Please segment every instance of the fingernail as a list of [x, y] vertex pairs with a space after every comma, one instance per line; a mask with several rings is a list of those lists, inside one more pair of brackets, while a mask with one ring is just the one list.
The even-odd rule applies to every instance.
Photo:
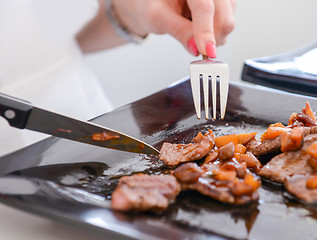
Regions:
[[212, 42], [208, 42], [206, 46], [206, 48], [207, 56], [211, 58], [216, 58], [216, 47], [214, 43]]
[[194, 40], [194, 37], [192, 37], [188, 42], [188, 48], [191, 54], [195, 55], [193, 56], [198, 56], [198, 49]]

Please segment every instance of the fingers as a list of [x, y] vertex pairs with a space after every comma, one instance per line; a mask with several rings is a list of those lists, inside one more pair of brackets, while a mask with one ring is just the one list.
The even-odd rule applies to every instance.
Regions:
[[187, 0], [192, 16], [194, 38], [198, 48], [199, 52], [212, 58], [216, 58], [216, 49], [215, 45], [222, 45], [226, 42], [226, 38], [229, 33], [234, 29], [234, 9], [236, 0]]
[[[133, 12], [129, 7], [126, 13], [118, 16], [125, 20], [130, 20], [123, 22], [127, 28], [138, 34], [145, 32], [146, 33], [150, 32], [159, 34], [166, 33], [171, 35], [179, 41], [189, 51], [196, 56], [200, 53], [208, 56], [212, 58], [216, 58], [216, 45], [220, 45], [225, 43], [227, 35], [233, 30], [234, 26], [233, 10], [236, 0], [160, 0], [131, 1], [134, 8]], [[127, 2], [117, 0], [117, 6], [119, 6], [119, 2], [124, 3], [120, 9], [125, 7]]]
[[230, 0], [231, 6], [233, 10], [235, 9], [236, 5], [236, 0]]
[[233, 31], [234, 27], [234, 12], [235, 0], [214, 0], [215, 8], [214, 20], [215, 24], [214, 25], [214, 30], [217, 43], [217, 45], [222, 45], [226, 42], [226, 38], [229, 33]]
[[164, 12], [160, 11], [156, 14], [159, 14], [156, 19], [161, 19], [156, 23], [160, 25], [156, 28], [159, 29], [159, 32], [165, 33], [169, 34], [175, 38], [190, 52], [194, 55], [197, 56], [198, 54], [198, 50], [196, 46], [195, 42], [193, 38], [193, 25], [191, 21], [171, 9], [165, 9], [165, 11]]
[[194, 38], [198, 49], [201, 54], [206, 55], [212, 58], [216, 58], [216, 50], [215, 46], [216, 42], [216, 39], [214, 31], [214, 22], [215, 6], [213, 0], [187, 0], [188, 5], [192, 15], [193, 31]]

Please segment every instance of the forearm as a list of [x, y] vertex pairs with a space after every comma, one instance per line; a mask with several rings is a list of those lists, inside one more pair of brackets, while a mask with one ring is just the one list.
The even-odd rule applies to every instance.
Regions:
[[76, 36], [76, 38], [81, 48], [84, 53], [89, 53], [108, 49], [127, 43], [124, 39], [119, 36], [110, 23], [106, 15], [105, 10], [105, 0], [99, 0], [99, 8], [97, 13], [95, 17], [83, 27], [80, 31]]

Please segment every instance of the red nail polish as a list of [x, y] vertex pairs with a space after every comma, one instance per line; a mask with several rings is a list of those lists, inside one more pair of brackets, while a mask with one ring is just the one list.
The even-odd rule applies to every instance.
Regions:
[[212, 42], [208, 42], [206, 46], [206, 48], [207, 56], [211, 58], [216, 58], [216, 47], [214, 43]]
[[192, 55], [193, 54], [194, 56], [198, 56], [198, 49], [194, 40], [194, 37], [192, 37], [188, 42], [188, 48]]

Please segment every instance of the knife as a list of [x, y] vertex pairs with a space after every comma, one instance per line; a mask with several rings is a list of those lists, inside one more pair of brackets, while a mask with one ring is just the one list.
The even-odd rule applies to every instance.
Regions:
[[27, 129], [67, 139], [75, 141], [107, 148], [136, 153], [159, 155], [159, 151], [150, 145], [144, 142], [132, 137], [114, 130], [92, 123], [75, 119], [59, 114], [35, 107], [29, 102], [1, 93], [0, 94], [0, 115], [3, 117], [9, 122], [10, 126], [21, 129]]

